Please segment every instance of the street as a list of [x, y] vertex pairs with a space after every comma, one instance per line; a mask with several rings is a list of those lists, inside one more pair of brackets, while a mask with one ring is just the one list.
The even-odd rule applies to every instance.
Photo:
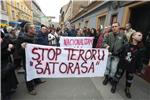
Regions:
[[[25, 85], [24, 78], [23, 74], [19, 74], [17, 75], [19, 82], [19, 83], [18, 87], [16, 91], [17, 92], [12, 95], [12, 100], [128, 100], [125, 95], [124, 92], [124, 78], [120, 80], [120, 82], [117, 88], [117, 90], [115, 94], [113, 94], [110, 92], [111, 86], [109, 83], [107, 86], [103, 86], [102, 82], [103, 80], [103, 78], [98, 78], [100, 77], [94, 78], [65, 78], [47, 79], [42, 79], [47, 81], [46, 82], [46, 83], [41, 84], [36, 87], [37, 95], [35, 96], [28, 94], [27, 90]], [[135, 76], [133, 86], [131, 89], [132, 97], [133, 98], [129, 100], [150, 100], [150, 84], [145, 81], [139, 77]]]

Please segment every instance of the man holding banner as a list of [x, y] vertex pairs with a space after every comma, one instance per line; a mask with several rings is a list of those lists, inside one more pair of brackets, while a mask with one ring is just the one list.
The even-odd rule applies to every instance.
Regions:
[[25, 63], [26, 63], [25, 51], [26, 43], [34, 43], [35, 39], [35, 28], [33, 24], [29, 23], [27, 23], [27, 25], [26, 23], [24, 27], [25, 31], [25, 34], [21, 37], [18, 38], [19, 45], [20, 47], [20, 51], [23, 58], [22, 57], [23, 61], [23, 67], [25, 71], [25, 77], [26, 85], [28, 90], [31, 95], [36, 95], [36, 92], [34, 88], [35, 86], [35, 84], [39, 84], [43, 82], [39, 79], [36, 79], [28, 81], [26, 79], [27, 74], [26, 70], [26, 66], [27, 67]]
[[39, 78], [61, 78], [80, 77], [95, 77], [104, 76], [104, 72], [105, 72], [108, 55], [108, 50], [106, 49], [102, 49], [84, 48], [68, 48], [58, 47], [39, 45], [31, 44], [27, 44], [25, 49], [26, 53], [26, 63], [27, 77], [27, 81], [34, 80], [32, 79]]
[[25, 49], [26, 53], [26, 63], [27, 77], [27, 81], [34, 80], [32, 79], [39, 78], [60, 78], [79, 77], [91, 77], [104, 76], [104, 72], [105, 72], [108, 55], [108, 50], [106, 49], [96, 49], [92, 48], [93, 38], [94, 37], [60, 37], [60, 47], [46, 46], [43, 45], [27, 44]]
[[[78, 38], [74, 37], [75, 38], [69, 37], [67, 41], [65, 42], [61, 42], [68, 46], [64, 47], [66, 48], [62, 47], [46, 46], [42, 45], [30, 44], [29, 43], [34, 43], [34, 36], [32, 37], [32, 41], [22, 41], [27, 43], [23, 43], [21, 44], [24, 49], [25, 47], [25, 53], [26, 61], [25, 59], [26, 70], [26, 74], [27, 84], [30, 83], [36, 83], [36, 79], [37, 80], [40, 78], [61, 78], [80, 77], [97, 77], [104, 76], [104, 73], [106, 69], [106, 65], [108, 57], [108, 50], [106, 49], [101, 49], [91, 48], [92, 46], [93, 41], [93, 37], [80, 37], [82, 38], [76, 37]], [[29, 90], [30, 94], [36, 94], [36, 93], [34, 89], [34, 85], [27, 85], [28, 90]], [[30, 32], [32, 29], [33, 28], [32, 25], [28, 25], [29, 29], [27, 29], [27, 34], [32, 34]], [[63, 38], [62, 41], [63, 41], [67, 38]], [[86, 46], [86, 45], [90, 47], [89, 48], [87, 47]], [[28, 86], [30, 86], [32, 87], [28, 87]]]
[[104, 47], [108, 49], [109, 50], [109, 54], [111, 55], [109, 55], [106, 69], [105, 74], [105, 78], [103, 82], [104, 85], [107, 85], [108, 82], [112, 80], [117, 70], [117, 66], [119, 61], [119, 57], [117, 55], [118, 51], [127, 41], [126, 36], [122, 33], [120, 33], [119, 26], [120, 28], [120, 24], [118, 22], [114, 22], [112, 25], [112, 31], [114, 32], [108, 33], [110, 34], [106, 37], [104, 37], [103, 46]]

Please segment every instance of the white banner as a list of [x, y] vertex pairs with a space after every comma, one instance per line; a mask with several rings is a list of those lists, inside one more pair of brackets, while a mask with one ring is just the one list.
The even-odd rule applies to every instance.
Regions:
[[60, 42], [60, 47], [67, 47], [80, 48], [92, 48], [93, 41], [94, 37], [60, 37], [59, 44]]
[[106, 70], [106, 65], [108, 57], [108, 50], [106, 49], [102, 49], [84, 48], [64, 48], [48, 46], [39, 45], [31, 44], [27, 44], [26, 47], [25, 51], [26, 53], [26, 65], [27, 81], [29, 81], [35, 78], [56, 78], [75, 77], [93, 77], [104, 76], [105, 68]]

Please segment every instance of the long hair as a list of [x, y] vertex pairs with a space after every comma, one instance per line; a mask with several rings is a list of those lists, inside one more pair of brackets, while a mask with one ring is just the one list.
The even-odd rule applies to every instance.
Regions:
[[[141, 32], [135, 32], [133, 33], [132, 33], [129, 39], [129, 43], [132, 44], [133, 42], [133, 36], [137, 33], [141, 33], [143, 35]], [[137, 47], [140, 47], [138, 48], [144, 47], [144, 45], [142, 41], [141, 41], [137, 43]]]
[[[97, 35], [96, 29], [94, 28], [91, 29], [95, 32], [93, 33], [91, 34], [95, 36]], [[92, 31], [91, 30], [91, 32], [92, 32]]]

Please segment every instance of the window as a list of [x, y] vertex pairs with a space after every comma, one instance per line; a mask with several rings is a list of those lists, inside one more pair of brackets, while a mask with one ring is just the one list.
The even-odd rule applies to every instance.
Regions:
[[17, 8], [19, 8], [19, 2], [17, 2]]
[[106, 16], [106, 15], [99, 17], [98, 20], [98, 27], [103, 29], [105, 24]]
[[77, 28], [80, 28], [81, 24], [82, 23], [79, 23], [79, 27]]
[[117, 22], [117, 14], [113, 14], [115, 15], [112, 15], [111, 20], [111, 26], [112, 24], [112, 23]]
[[23, 5], [21, 5], [21, 10], [23, 10]]
[[24, 11], [25, 13], [26, 9], [24, 6]]
[[29, 13], [27, 11], [27, 7], [25, 10], [26, 13]]
[[1, 1], [1, 9], [4, 10], [5, 10], [4, 1]]
[[14, 6], [14, 0], [11, 0], [11, 5]]
[[88, 26], [89, 21], [85, 21], [85, 27], [89, 27]]
[[20, 16], [16, 15], [16, 18], [19, 19], [19, 17]]
[[14, 21], [15, 19], [15, 13], [13, 9], [12, 11], [12, 17]]

